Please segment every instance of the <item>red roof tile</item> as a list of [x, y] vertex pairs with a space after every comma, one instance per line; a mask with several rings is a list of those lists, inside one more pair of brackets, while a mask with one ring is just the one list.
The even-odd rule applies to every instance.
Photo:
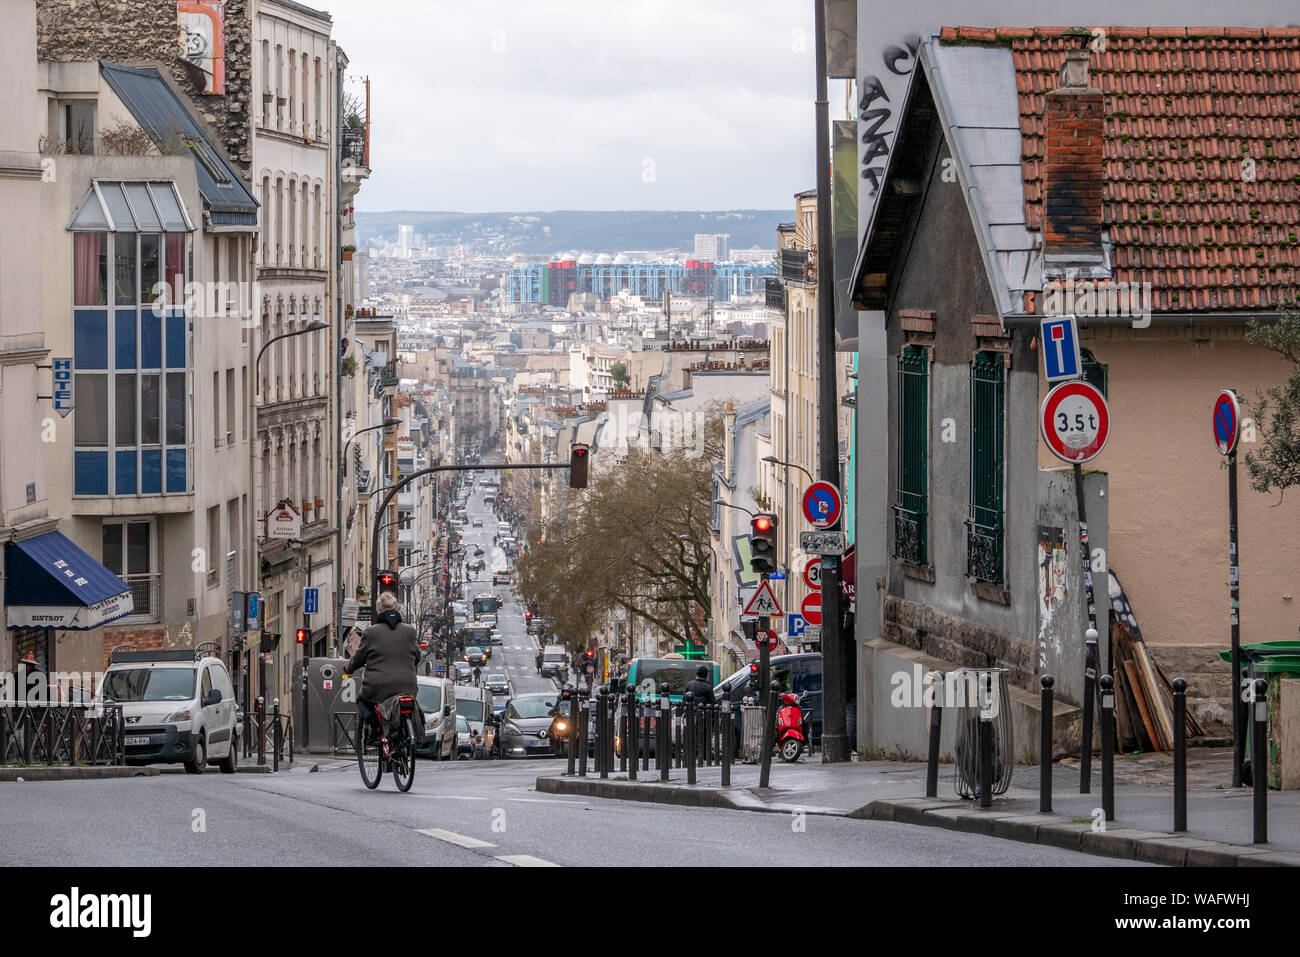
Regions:
[[[1114, 280], [1151, 282], [1156, 311], [1267, 309], [1293, 300], [1300, 273], [1300, 28], [1250, 29], [1228, 27], [1152, 28], [1108, 28], [1104, 50], [1090, 56], [1090, 83], [1103, 91], [1104, 128], [1103, 223], [1113, 243]], [[1063, 35], [1067, 28], [1039, 27], [1034, 29], [958, 27], [941, 33], [946, 42], [1001, 42], [1012, 49], [1019, 95], [1026, 222], [1031, 230], [1042, 230], [1045, 146], [1044, 95], [1056, 86], [1065, 50], [1078, 48], [1080, 37]]]

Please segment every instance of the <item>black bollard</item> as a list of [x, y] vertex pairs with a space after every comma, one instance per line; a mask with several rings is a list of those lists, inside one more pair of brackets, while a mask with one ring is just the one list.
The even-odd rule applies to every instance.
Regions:
[[266, 762], [265, 757], [265, 703], [263, 695], [257, 698], [257, 765], [264, 766]]
[[683, 751], [684, 713], [685, 705], [684, 701], [676, 705], [673, 726], [673, 753], [676, 768], [680, 770], [683, 766]]
[[574, 775], [577, 753], [579, 702], [576, 694], [569, 694], [569, 716], [567, 740], [567, 766], [566, 773], [570, 776]]
[[926, 798], [937, 798], [939, 762], [941, 743], [942, 697], [944, 674], [937, 670], [931, 673], [932, 682], [931, 687], [932, 699], [930, 717], [929, 742], [926, 783]]
[[624, 753], [627, 759], [629, 780], [633, 781], [637, 780], [639, 759], [638, 744], [640, 737], [640, 728], [637, 722], [637, 702], [635, 689], [629, 685], [626, 697], [626, 706], [627, 716], [625, 720]]
[[1054, 678], [1049, 674], [1045, 674], [1040, 677], [1041, 691], [1040, 732], [1040, 813], [1050, 813], [1052, 809], [1052, 758], [1053, 692]]
[[588, 755], [589, 715], [589, 702], [585, 696], [580, 700], [578, 725], [576, 729], [578, 749], [579, 776], [585, 778], [587, 774]]
[[730, 786], [730, 770], [733, 750], [732, 741], [732, 735], [734, 725], [731, 708], [730, 689], [729, 684], [724, 684], [720, 709], [720, 714], [722, 738], [720, 745], [721, 751], [721, 786], [726, 787]]
[[1102, 775], [1102, 803], [1106, 821], [1114, 821], [1114, 711], [1115, 703], [1113, 678], [1109, 674], [1100, 676], [1099, 683], [1101, 697], [1100, 720]]
[[672, 712], [671, 701], [668, 690], [661, 691], [658, 723], [655, 730], [655, 742], [656, 758], [659, 763], [660, 777], [661, 782], [668, 782], [672, 755]]
[[1252, 721], [1252, 749], [1251, 770], [1253, 789], [1254, 843], [1267, 843], [1267, 796], [1268, 778], [1267, 755], [1267, 681], [1258, 677], [1254, 681], [1251, 699]]
[[1096, 694], [1096, 681], [1098, 662], [1098, 645], [1096, 640], [1088, 640], [1085, 644], [1085, 668], [1083, 693], [1082, 736], [1080, 760], [1080, 794], [1090, 793], [1093, 731], [1093, 712]]
[[1187, 682], [1181, 677], [1172, 681], [1173, 697], [1173, 749], [1174, 822], [1173, 832], [1185, 832], [1187, 828], [1186, 759], [1186, 693]]
[[611, 735], [611, 730], [609, 726], [609, 714], [607, 689], [602, 684], [597, 693], [597, 704], [599, 711], [598, 741], [597, 748], [599, 755], [599, 774], [602, 779], [608, 779], [610, 767], [608, 742]]
[[778, 681], [773, 680], [770, 684], [769, 692], [766, 696], [766, 703], [764, 717], [764, 729], [761, 758], [759, 787], [765, 788], [769, 787], [772, 752], [774, 745], [777, 706], [781, 687]]
[[696, 784], [696, 705], [693, 693], [687, 692], [684, 697], [686, 726], [684, 735], [686, 746], [685, 758], [687, 770], [687, 784]]
[[283, 742], [280, 718], [280, 709], [279, 698], [273, 700], [273, 755], [272, 766], [273, 772], [278, 772], [279, 768], [280, 754]]
[[978, 726], [978, 764], [980, 805], [983, 809], [992, 807], [993, 774], [993, 738], [991, 674], [984, 674], [979, 677], [985, 682], [985, 694], [981, 696]]
[[640, 723], [642, 742], [642, 769], [645, 773], [650, 771], [651, 727], [653, 718], [651, 701], [639, 702]]

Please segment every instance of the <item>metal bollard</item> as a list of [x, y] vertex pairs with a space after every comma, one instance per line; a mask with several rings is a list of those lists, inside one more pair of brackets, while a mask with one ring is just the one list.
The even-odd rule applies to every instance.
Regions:
[[1268, 778], [1267, 755], [1267, 681], [1258, 677], [1253, 683], [1252, 710], [1252, 749], [1251, 770], [1253, 789], [1254, 843], [1267, 843], [1267, 798]]
[[939, 762], [941, 745], [942, 697], [944, 674], [937, 670], [931, 673], [932, 702], [930, 717], [929, 742], [927, 759], [926, 798], [937, 798]]
[[282, 731], [280, 719], [280, 709], [279, 698], [273, 700], [273, 750], [272, 767], [273, 771], [278, 773], [279, 767], [280, 756], [282, 745]]
[[1186, 693], [1187, 682], [1181, 677], [1172, 681], [1173, 697], [1173, 744], [1174, 752], [1173, 759], [1174, 817], [1173, 832], [1183, 832], [1187, 831], [1186, 754]]
[[655, 739], [656, 757], [659, 763], [660, 777], [661, 782], [668, 782], [672, 755], [672, 712], [671, 701], [668, 691], [661, 692], [659, 716], [656, 729]]
[[687, 784], [696, 784], [696, 756], [695, 752], [696, 738], [695, 732], [696, 706], [693, 693], [687, 692], [684, 697], [686, 727], [685, 731], [686, 753], [685, 758], [687, 770]]
[[257, 724], [258, 728], [257, 735], [257, 765], [264, 766], [266, 762], [265, 757], [265, 702], [263, 696], [259, 696], [256, 702], [258, 717]]
[[677, 705], [674, 716], [673, 738], [674, 744], [673, 751], [676, 768], [680, 770], [683, 766], [683, 744], [685, 701]]
[[766, 709], [764, 715], [764, 726], [760, 770], [760, 780], [759, 787], [769, 787], [772, 752], [774, 745], [777, 705], [780, 691], [780, 683], [774, 679], [770, 684], [769, 692], [766, 696]]
[[1113, 678], [1109, 674], [1100, 676], [1099, 683], [1101, 695], [1100, 720], [1102, 776], [1102, 803], [1106, 821], [1114, 821], [1114, 711], [1115, 703]]
[[639, 707], [640, 711], [642, 747], [642, 770], [647, 773], [650, 769], [650, 757], [651, 739], [650, 732], [653, 716], [651, 702], [640, 702]]
[[1082, 736], [1080, 763], [1080, 794], [1090, 793], [1093, 731], [1093, 712], [1096, 695], [1096, 681], [1098, 662], [1098, 645], [1095, 634], [1085, 644], [1085, 665], [1083, 695]]
[[605, 687], [601, 686], [597, 692], [597, 751], [598, 755], [597, 764], [599, 775], [602, 779], [608, 778], [609, 773], [608, 750], [608, 742], [610, 735], [608, 725], [608, 697]]
[[583, 696], [578, 710], [579, 718], [576, 733], [578, 741], [578, 750], [579, 776], [585, 778], [587, 774], [588, 754], [588, 743], [589, 701]]
[[1040, 677], [1041, 691], [1040, 732], [1040, 813], [1050, 813], [1052, 809], [1052, 758], [1053, 692], [1054, 678], [1049, 674], [1045, 674]]
[[732, 734], [734, 730], [729, 685], [724, 684], [720, 709], [720, 715], [722, 723], [721, 760], [721, 786], [726, 787], [730, 786], [730, 772], [732, 756]]
[[980, 807], [985, 808], [992, 808], [993, 774], [993, 726], [991, 710], [988, 706], [992, 700], [991, 675], [986, 674], [982, 676], [985, 682], [985, 694], [981, 703], [978, 725], [978, 762]]
[[566, 773], [570, 776], [574, 775], [577, 751], [579, 702], [576, 694], [570, 696], [569, 703], [569, 718], [567, 740], [567, 766]]
[[713, 760], [712, 762], [715, 766], [721, 764], [720, 747], [720, 737], [721, 733], [720, 724], [720, 716], [721, 712], [720, 705], [715, 702], [711, 707], [712, 716], [710, 725], [711, 731], [711, 751]]
[[640, 728], [637, 720], [638, 716], [636, 693], [634, 688], [629, 686], [626, 698], [627, 704], [627, 716], [625, 720], [624, 752], [627, 763], [629, 780], [633, 781], [637, 780], [638, 775]]

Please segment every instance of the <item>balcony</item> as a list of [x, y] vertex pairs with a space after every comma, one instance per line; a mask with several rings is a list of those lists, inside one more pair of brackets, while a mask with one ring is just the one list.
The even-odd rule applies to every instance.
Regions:
[[382, 387], [396, 387], [399, 381], [397, 371], [397, 366], [396, 362], [391, 362], [382, 366], [379, 372], [379, 382]]
[[796, 249], [781, 249], [778, 253], [778, 264], [781, 280], [786, 283], [815, 283], [817, 278], [815, 258], [808, 250]]
[[118, 576], [130, 587], [133, 603], [133, 614], [122, 621], [126, 622], [159, 622], [161, 572]]

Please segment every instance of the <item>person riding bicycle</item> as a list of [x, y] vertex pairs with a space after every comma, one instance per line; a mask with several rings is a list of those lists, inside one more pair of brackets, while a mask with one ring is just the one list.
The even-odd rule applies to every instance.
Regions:
[[383, 592], [376, 602], [377, 620], [365, 630], [359, 647], [348, 663], [346, 671], [351, 674], [364, 667], [362, 684], [356, 703], [362, 721], [370, 726], [377, 736], [378, 729], [375, 725], [375, 707], [394, 695], [417, 696], [416, 667], [420, 657], [419, 638], [415, 629], [402, 621], [396, 596], [389, 592]]

